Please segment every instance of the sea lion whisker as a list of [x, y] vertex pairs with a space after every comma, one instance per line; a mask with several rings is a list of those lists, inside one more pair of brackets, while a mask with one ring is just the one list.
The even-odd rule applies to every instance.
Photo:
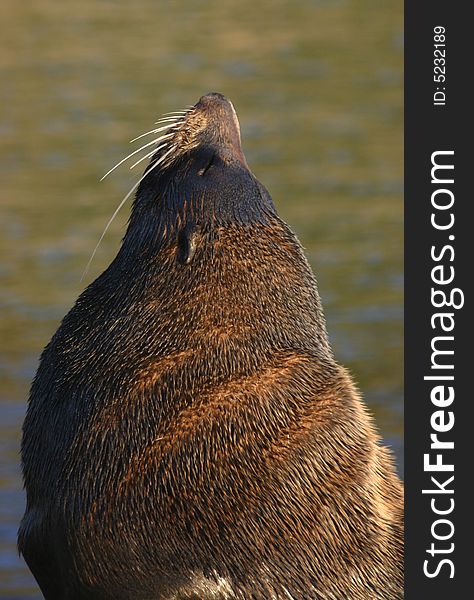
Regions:
[[175, 132], [172, 132], [161, 136], [155, 140], [158, 145], [158, 146], [137, 161], [131, 166], [130, 165], [130, 170], [134, 168], [139, 163], [153, 155], [154, 153], [160, 149], [164, 148], [169, 143], [165, 141], [163, 141], [175, 136]]
[[130, 165], [130, 170], [132, 170], [136, 165], [150, 157], [158, 151], [166, 146], [166, 143], [165, 143], [158, 146], [137, 161], [131, 166]]
[[168, 125], [171, 127], [178, 125], [180, 125], [184, 122], [182, 120], [178, 120], [172, 119], [174, 120], [168, 120], [164, 119], [156, 122], [153, 124], [160, 126]]
[[171, 152], [175, 151], [175, 147], [174, 145], [160, 157], [147, 172], [147, 173], [151, 171], [151, 170], [155, 168], [159, 165], [163, 163], [165, 159]]
[[[81, 282], [88, 271], [98, 249], [104, 237], [113, 221], [125, 203], [131, 195], [139, 185], [154, 168], [160, 164], [161, 160], [154, 164], [148, 169], [132, 187], [119, 204], [110, 218], [103, 231], [95, 247], [91, 256], [81, 277]], [[169, 152], [168, 152], [160, 158], [164, 158]]]
[[167, 130], [173, 127], [173, 124], [169, 124], [162, 127], [156, 128], [142, 134], [130, 140], [130, 144], [138, 140], [139, 139], [151, 134], [156, 133]]
[[111, 173], [122, 164], [127, 160], [141, 151], [150, 146], [160, 141], [165, 136], [161, 136], [142, 146], [138, 149], [134, 151], [120, 161], [109, 170], [100, 180], [101, 181], [103, 180]]
[[184, 110], [180, 110], [182, 111], [171, 111], [166, 113], [165, 112], [163, 116], [167, 116], [176, 115], [181, 116], [185, 114], [187, 112]]
[[[192, 111], [195, 107], [193, 105], [189, 105], [181, 111], [173, 111], [165, 114], [154, 124], [161, 124], [162, 122], [166, 122], [166, 124], [158, 128], [153, 129], [138, 136], [129, 141], [131, 143], [139, 139], [148, 135], [169, 129], [182, 124], [186, 115]], [[176, 116], [169, 116], [174, 115]]]
[[174, 122], [179, 123], [183, 122], [184, 116], [180, 117], [174, 116], [176, 117], [162, 117], [154, 124], [158, 124], [164, 122]]
[[[159, 166], [175, 148], [174, 144], [170, 149], [163, 154], [151, 167], [147, 169], [140, 179], [134, 184], [115, 210], [105, 227], [94, 249], [83, 273], [81, 277], [81, 282], [88, 271], [98, 249], [104, 237], [113, 221], [125, 203], [133, 192], [152, 170]], [[127, 160], [149, 146], [159, 144], [164, 140], [168, 139], [174, 136], [176, 132], [172, 132], [158, 137], [134, 151], [120, 161], [105, 174], [101, 179], [101, 181]], [[131, 169], [141, 162], [154, 154], [161, 148], [166, 147], [166, 143], [156, 146], [143, 157], [134, 163], [130, 168]], [[180, 123], [183, 119], [173, 119], [173, 122], [165, 126], [158, 128], [154, 131], [147, 132], [141, 136], [167, 130]]]

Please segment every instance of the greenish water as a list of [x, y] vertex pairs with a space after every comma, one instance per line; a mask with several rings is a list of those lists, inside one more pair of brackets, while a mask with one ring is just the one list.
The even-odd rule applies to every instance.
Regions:
[[140, 0], [128, 3], [109, 0], [27, 1], [1, 0], [2, 40], [0, 50], [0, 376], [0, 597], [31, 599], [40, 597], [33, 580], [16, 552], [16, 529], [24, 507], [19, 466], [19, 438], [28, 390], [41, 351], [83, 287], [103, 270], [117, 251], [128, 214], [128, 205], [110, 229], [83, 283], [80, 276], [108, 218], [137, 177], [124, 168], [102, 183], [97, 180], [128, 151], [128, 140], [147, 130], [160, 114], [193, 103], [207, 91], [219, 91], [231, 98], [240, 117], [244, 150], [252, 170], [270, 191], [282, 217], [297, 231], [316, 273], [336, 357], [352, 371], [387, 443], [394, 448], [402, 472], [402, 219], [402, 2], [367, 0], [168, 1]]

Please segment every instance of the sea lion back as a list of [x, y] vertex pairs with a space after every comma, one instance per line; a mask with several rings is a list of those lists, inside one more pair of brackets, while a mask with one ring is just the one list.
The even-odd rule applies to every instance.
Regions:
[[240, 146], [240, 132], [233, 105], [220, 94], [209, 94], [171, 123], [165, 143], [158, 147], [139, 186], [127, 232], [118, 255], [107, 270], [83, 292], [45, 350], [32, 387], [21, 449], [28, 505], [19, 531], [19, 546], [47, 599], [54, 599], [310, 599], [391, 599], [402, 598], [402, 490], [388, 451], [381, 446], [370, 419], [348, 373], [333, 359], [316, 282], [297, 239], [277, 214], [269, 194], [249, 170]]

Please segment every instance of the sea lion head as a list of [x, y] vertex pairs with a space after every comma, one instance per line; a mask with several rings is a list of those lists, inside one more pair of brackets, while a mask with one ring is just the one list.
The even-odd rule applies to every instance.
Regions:
[[208, 168], [221, 161], [227, 165], [231, 165], [237, 163], [248, 169], [241, 145], [240, 127], [236, 112], [231, 102], [221, 94], [213, 92], [202, 96], [196, 104], [185, 112], [182, 119], [177, 119], [177, 123], [170, 140], [155, 158], [158, 160], [165, 155], [163, 163], [168, 166], [177, 163], [181, 157], [189, 157], [199, 155], [206, 165], [198, 171], [198, 175], [203, 176]]
[[139, 184], [131, 221], [146, 214], [148, 219], [152, 218], [150, 212], [154, 213], [160, 224], [160, 229], [170, 230], [192, 222], [192, 226], [262, 223], [268, 223], [268, 219], [276, 213], [269, 193], [250, 171], [242, 150], [239, 121], [232, 103], [220, 93], [210, 93], [201, 97], [196, 104], [164, 121], [165, 132], [156, 142], [158, 146]]

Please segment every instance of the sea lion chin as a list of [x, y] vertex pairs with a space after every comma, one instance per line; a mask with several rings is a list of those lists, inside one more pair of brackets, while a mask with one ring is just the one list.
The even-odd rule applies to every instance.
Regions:
[[139, 183], [126, 234], [116, 259], [81, 295], [45, 349], [33, 383], [23, 429], [22, 462], [28, 504], [19, 531], [19, 548], [48, 600], [163, 599], [267, 599], [392, 600], [403, 597], [402, 486], [394, 471], [391, 455], [380, 443], [350, 375], [333, 359], [315, 279], [294, 234], [278, 216], [269, 193], [250, 171], [241, 147], [239, 122], [231, 102], [214, 92], [150, 132], [161, 136], [146, 146], [152, 159]]

